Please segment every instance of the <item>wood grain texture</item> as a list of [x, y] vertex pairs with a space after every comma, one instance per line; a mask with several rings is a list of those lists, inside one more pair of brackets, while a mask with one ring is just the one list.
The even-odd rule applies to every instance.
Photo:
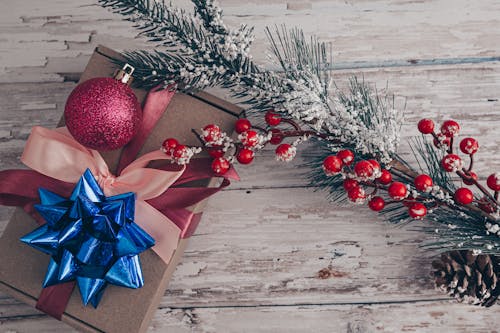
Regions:
[[[408, 227], [398, 228], [390, 226], [366, 210], [330, 205], [322, 192], [314, 192], [301, 175], [301, 158], [288, 165], [277, 164], [272, 158], [272, 150], [266, 150], [253, 166], [238, 169], [243, 180], [211, 199], [199, 228], [193, 237], [183, 260], [179, 266], [150, 328], [154, 332], [496, 332], [500, 323], [497, 308], [481, 309], [452, 302], [433, 288], [429, 273], [430, 254], [418, 248], [424, 236]], [[277, 24], [298, 25], [334, 45], [336, 60], [334, 76], [338, 85], [344, 87], [348, 77], [354, 74], [384, 90], [387, 85], [396, 96], [398, 105], [406, 105], [403, 141], [416, 133], [415, 121], [422, 117], [431, 117], [439, 121], [452, 117], [462, 123], [464, 135], [477, 137], [481, 146], [476, 170], [484, 178], [491, 170], [500, 170], [500, 136], [498, 130], [500, 123], [500, 34], [498, 14], [500, 2], [488, 0], [472, 2], [461, 0], [412, 1], [382, 0], [373, 1], [279, 0], [221, 0], [229, 25], [245, 23], [256, 26], [257, 37], [253, 47], [256, 61], [267, 66], [264, 26]], [[42, 2], [32, 0], [12, 3], [0, 0], [0, 169], [21, 167], [19, 157], [32, 125], [54, 126], [62, 113], [66, 97], [73, 88], [95, 46], [100, 43], [118, 49], [152, 47], [141, 40], [127, 22], [95, 5], [92, 0], [49, 0]], [[0, 293], [0, 332], [71, 332], [70, 328]], [[0, 233], [9, 218], [11, 209], [2, 207], [0, 211]], [[333, 277], [320, 279], [317, 273], [324, 268], [330, 268]], [[175, 0], [176, 4], [189, 9], [189, 1]], [[400, 151], [408, 155], [408, 147], [403, 144]]]
[[[493, 1], [440, 0], [436, 1], [359, 0], [355, 1], [254, 0], [250, 1], [221, 0], [227, 23], [234, 26], [245, 23], [256, 26], [256, 38], [252, 52], [257, 62], [267, 63], [267, 45], [265, 41], [264, 27], [285, 24], [289, 26], [301, 26], [307, 34], [315, 34], [334, 46], [336, 66], [349, 68], [362, 66], [377, 67], [381, 66], [414, 65], [422, 62], [443, 63], [480, 62], [498, 60], [500, 32], [497, 22], [500, 3]], [[73, 1], [55, 0], [40, 2], [31, 0], [8, 5], [4, 0], [0, 5], [6, 7], [0, 15], [0, 73], [2, 82], [22, 82], [61, 81], [82, 71], [94, 47], [101, 43], [118, 50], [145, 47], [150, 47], [141, 39], [134, 38], [135, 33], [130, 24], [96, 5], [93, 0], [77, 0]], [[175, 0], [174, 4], [191, 11], [189, 1]]]

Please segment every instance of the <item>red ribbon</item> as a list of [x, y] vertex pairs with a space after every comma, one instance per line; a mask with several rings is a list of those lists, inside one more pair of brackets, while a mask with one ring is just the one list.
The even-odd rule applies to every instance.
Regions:
[[132, 162], [134, 161], [137, 155], [159, 120], [167, 108], [175, 93], [171, 86], [170, 86], [165, 89], [161, 90], [160, 87], [155, 88], [150, 91], [145, 102], [141, 127], [135, 137], [126, 145], [122, 151], [118, 165], [116, 174], [120, 174], [123, 169]]
[[35, 307], [39, 310], [59, 320], [61, 320], [63, 314], [66, 308], [72, 293], [76, 284], [75, 280], [61, 284], [55, 285], [48, 287], [42, 289]]
[[[188, 183], [209, 179], [216, 176], [210, 167], [210, 159], [193, 159], [181, 177], [169, 188], [162, 194], [146, 202], [172, 220], [181, 230], [181, 238], [186, 238], [192, 235], [200, 220], [202, 213], [194, 213], [186, 208], [196, 204], [229, 185], [229, 179], [239, 179], [233, 168], [228, 172], [219, 186], [211, 188], [203, 187], [185, 187]], [[6, 170], [0, 172], [0, 205], [21, 207], [35, 218], [38, 224], [46, 223], [33, 209], [33, 205], [39, 202], [38, 189], [42, 187], [67, 198], [73, 189], [73, 184], [52, 178], [32, 170]], [[143, 124], [138, 134], [123, 150], [118, 166], [118, 173], [134, 160], [159, 119], [165, 111], [173, 96], [174, 92], [166, 89], [164, 90], [153, 90], [148, 95], [143, 112]], [[43, 289], [35, 307], [60, 321], [73, 290], [76, 282], [68, 282]], [[171, 165], [167, 165], [159, 168], [166, 170], [176, 167]]]

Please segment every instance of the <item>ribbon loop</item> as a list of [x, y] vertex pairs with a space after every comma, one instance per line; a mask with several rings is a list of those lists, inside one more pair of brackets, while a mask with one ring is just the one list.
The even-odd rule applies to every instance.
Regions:
[[148, 200], [161, 194], [181, 176], [185, 169], [184, 167], [177, 171], [153, 169], [145, 167], [153, 160], [166, 160], [170, 158], [159, 150], [144, 155], [124, 169], [119, 176], [114, 176], [110, 171], [105, 161], [97, 151], [88, 149], [73, 139], [65, 127], [52, 130], [36, 126], [32, 130], [21, 159], [24, 164], [34, 170], [47, 176], [67, 182], [75, 183], [87, 168], [96, 176], [104, 192], [107, 196], [120, 194], [128, 192], [134, 192], [139, 200]]
[[32, 130], [21, 159], [27, 166], [43, 175], [71, 183], [76, 183], [80, 177], [87, 168], [96, 175], [99, 185], [106, 196], [112, 196], [129, 192], [135, 192], [137, 199], [136, 204], [137, 224], [146, 230], [157, 241], [153, 249], [164, 261], [168, 263], [176, 247], [181, 231], [177, 225], [145, 201], [160, 196], [183, 174], [185, 167], [175, 171], [147, 168], [148, 163], [154, 160], [165, 160], [170, 158], [159, 150], [144, 155], [124, 169], [119, 176], [113, 175], [102, 157], [97, 151], [88, 149], [73, 139], [66, 128], [60, 128], [52, 130], [37, 126]]

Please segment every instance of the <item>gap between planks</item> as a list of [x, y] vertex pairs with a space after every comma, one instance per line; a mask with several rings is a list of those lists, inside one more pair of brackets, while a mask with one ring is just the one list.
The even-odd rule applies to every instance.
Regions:
[[288, 303], [266, 304], [244, 305], [231, 304], [229, 305], [208, 305], [186, 306], [159, 306], [158, 309], [174, 309], [183, 310], [210, 309], [255, 308], [270, 308], [274, 307], [278, 308], [295, 307], [309, 307], [354, 306], [390, 305], [401, 304], [405, 304], [428, 303], [445, 301], [447, 302], [451, 301], [450, 297], [438, 297], [434, 298], [414, 299], [403, 300], [385, 301], [348, 302], [331, 302], [315, 303], [311, 302], [297, 303]]
[[[403, 59], [383, 61], [365, 61], [343, 62], [335, 62], [324, 69], [326, 70], [333, 71], [357, 70], [362, 69], [385, 69], [394, 68], [394, 69], [406, 67], [441, 66], [467, 65], [474, 64], [491, 63], [500, 62], [500, 56], [496, 56], [494, 57], [474, 57], [452, 58], [440, 58], [418, 59]], [[69, 72], [55, 72], [62, 78], [62, 82], [78, 82], [82, 72]], [[281, 68], [273, 65], [269, 66], [262, 66], [264, 69], [277, 72], [282, 72]], [[31, 81], [26, 81], [18, 82], [27, 84], [34, 83], [45, 83], [45, 81], [41, 82], [35, 80]], [[0, 82], [0, 86], [12, 84], [10, 82]]]

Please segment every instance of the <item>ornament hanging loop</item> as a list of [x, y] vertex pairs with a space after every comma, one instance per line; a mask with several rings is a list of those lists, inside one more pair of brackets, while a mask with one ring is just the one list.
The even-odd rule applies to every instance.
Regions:
[[127, 63], [121, 68], [123, 69], [118, 70], [114, 76], [114, 78], [125, 84], [130, 85], [133, 79], [132, 75], [135, 70], [135, 68]]

